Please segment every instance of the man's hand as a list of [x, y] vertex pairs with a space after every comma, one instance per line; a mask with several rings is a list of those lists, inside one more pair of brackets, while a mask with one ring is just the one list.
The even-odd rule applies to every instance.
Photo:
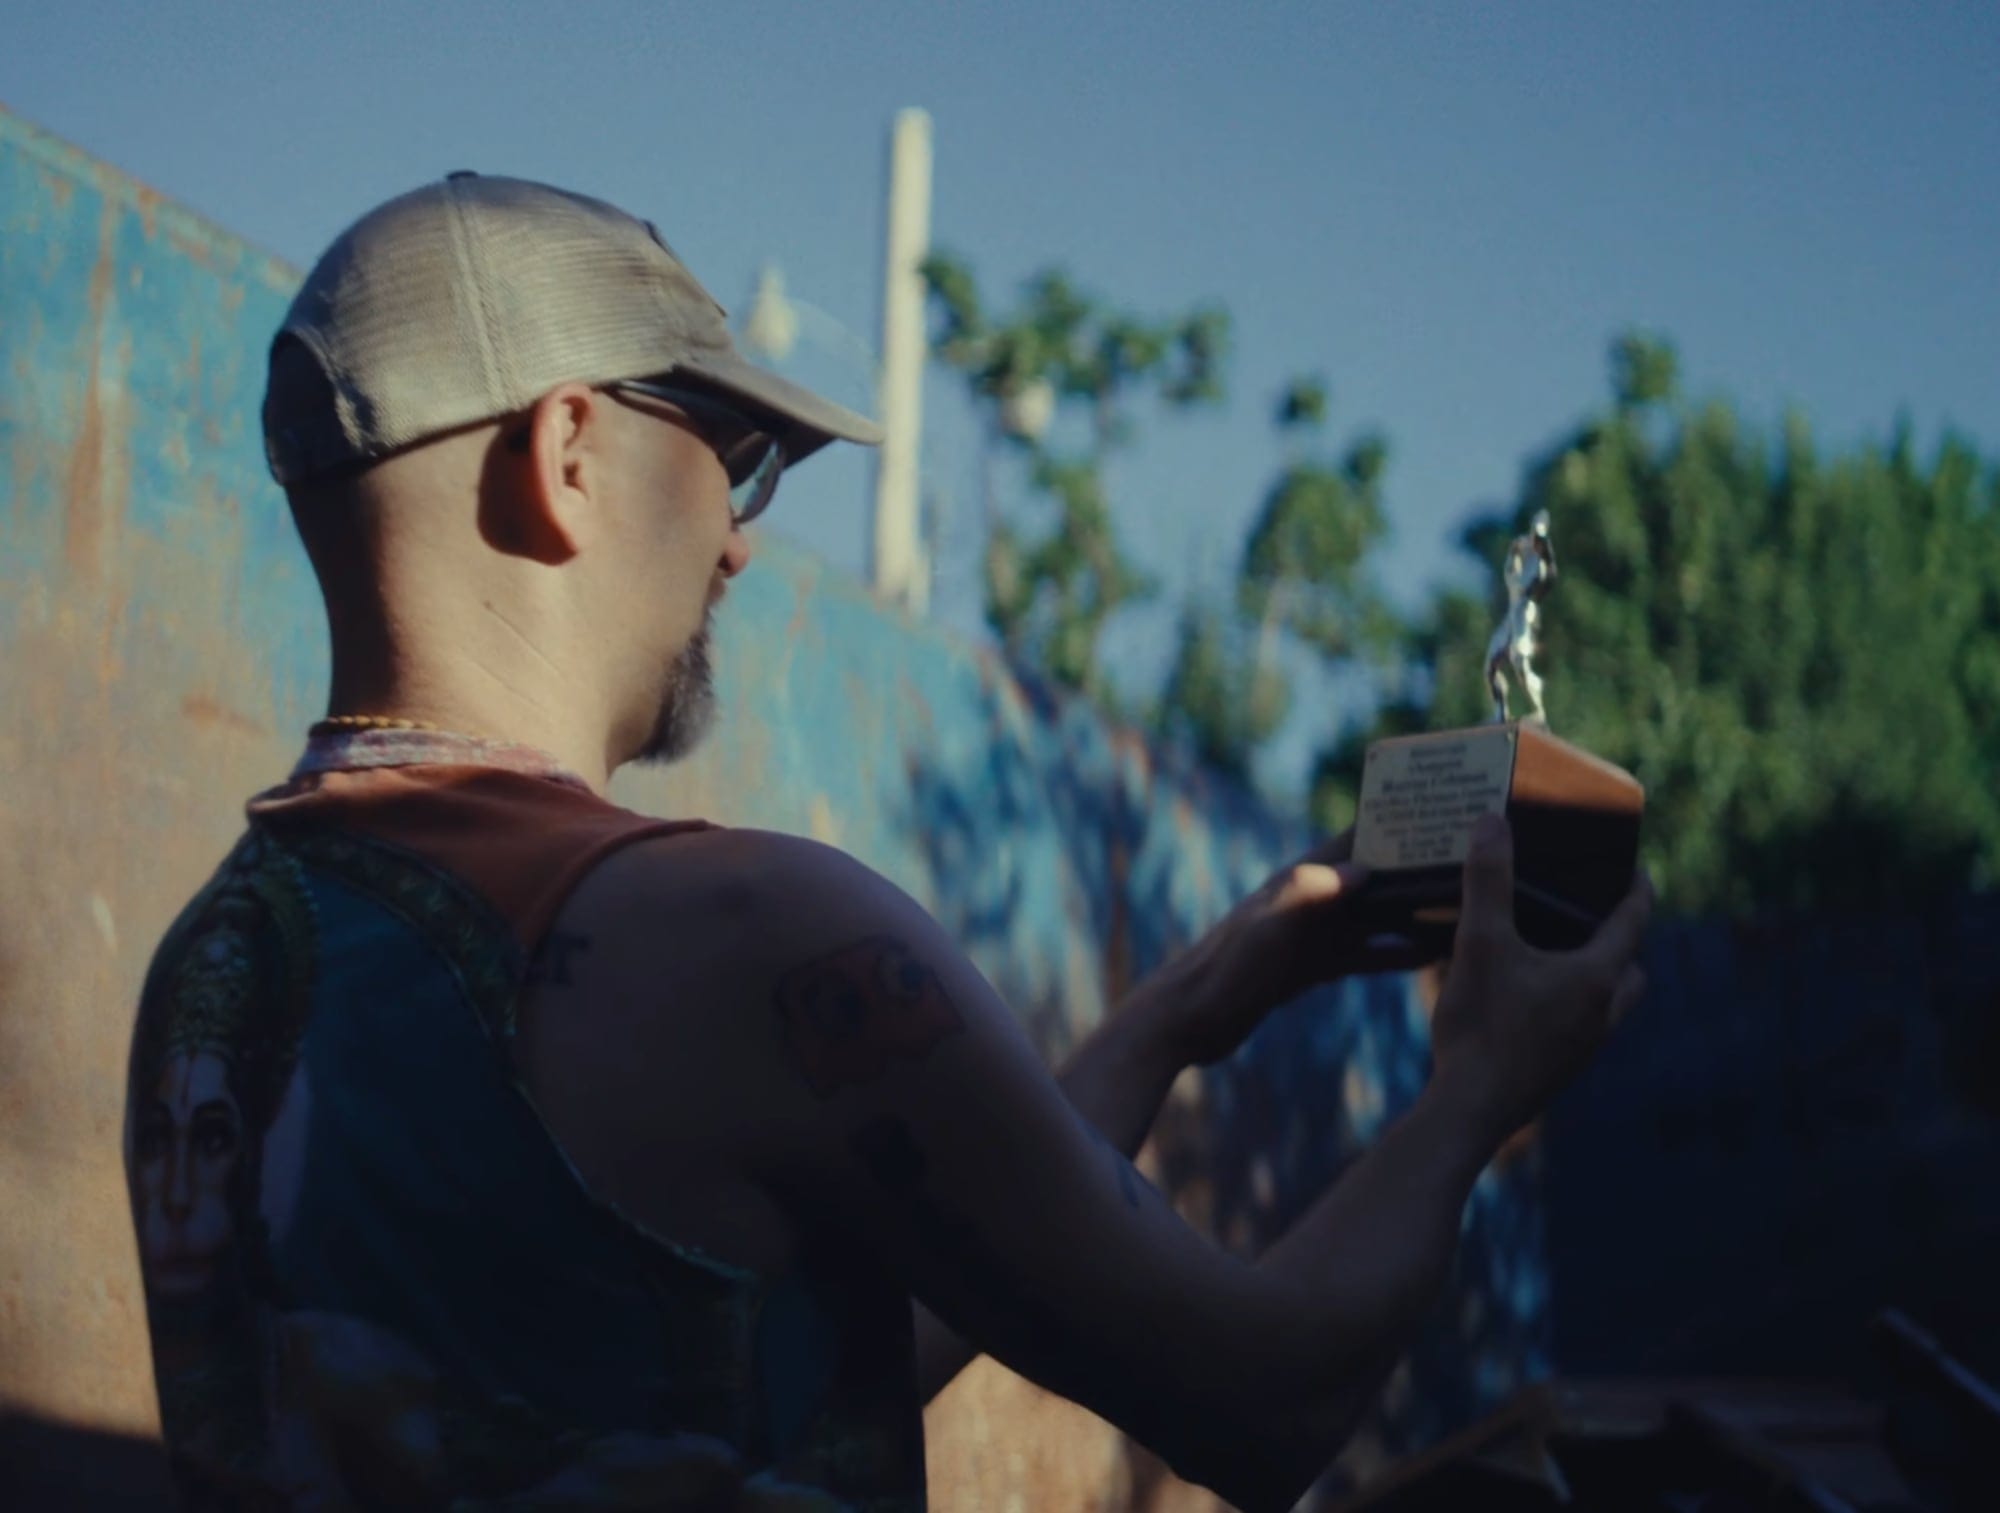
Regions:
[[1645, 979], [1636, 961], [1652, 906], [1652, 888], [1643, 876], [1585, 946], [1570, 952], [1544, 952], [1523, 943], [1514, 926], [1512, 839], [1503, 819], [1483, 819], [1464, 868], [1463, 901], [1453, 957], [1432, 1024], [1433, 1078], [1438, 1087], [1475, 1108], [1497, 1142], [1531, 1118], [1584, 1067], [1611, 1028], [1641, 997]]
[[1366, 935], [1356, 923], [1351, 907], [1354, 893], [1367, 876], [1367, 868], [1353, 861], [1351, 828], [1278, 871], [1225, 917], [1189, 954], [1199, 963], [1199, 991], [1184, 995], [1171, 1029], [1178, 1057], [1186, 1064], [1211, 1064], [1230, 1056], [1271, 1011], [1321, 983], [1343, 976], [1410, 970], [1435, 960], [1440, 952], [1398, 937]]

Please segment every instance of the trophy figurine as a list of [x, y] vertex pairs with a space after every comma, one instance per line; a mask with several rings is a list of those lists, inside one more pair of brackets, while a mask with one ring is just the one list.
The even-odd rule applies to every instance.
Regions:
[[[1548, 727], [1542, 678], [1535, 668], [1542, 606], [1557, 576], [1546, 510], [1509, 547], [1503, 570], [1510, 603], [1488, 646], [1485, 676], [1495, 704], [1492, 724], [1378, 740], [1366, 752], [1355, 828], [1354, 857], [1372, 870], [1359, 902], [1376, 928], [1415, 937], [1447, 934], [1456, 927], [1463, 864], [1474, 824], [1485, 813], [1504, 813], [1514, 834], [1516, 922], [1525, 940], [1561, 950], [1581, 944], [1627, 893], [1636, 863], [1644, 790], [1629, 773], [1553, 735]], [[1509, 716], [1510, 683], [1526, 708]]]
[[1531, 664], [1539, 646], [1540, 603], [1555, 580], [1556, 568], [1546, 509], [1536, 513], [1529, 534], [1513, 539], [1505, 560], [1504, 579], [1510, 597], [1507, 612], [1488, 643], [1486, 673], [1489, 690], [1494, 700], [1496, 722], [1508, 720], [1506, 678], [1510, 669], [1529, 706], [1524, 718], [1547, 725], [1542, 680]]

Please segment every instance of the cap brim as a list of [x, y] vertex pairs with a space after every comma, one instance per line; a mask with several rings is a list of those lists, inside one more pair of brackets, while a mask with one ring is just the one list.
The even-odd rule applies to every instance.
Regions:
[[733, 355], [720, 355], [678, 364], [674, 373], [695, 379], [749, 405], [773, 423], [774, 432], [784, 441], [788, 467], [837, 439], [872, 446], [881, 444], [885, 434], [880, 424], [761, 367]]

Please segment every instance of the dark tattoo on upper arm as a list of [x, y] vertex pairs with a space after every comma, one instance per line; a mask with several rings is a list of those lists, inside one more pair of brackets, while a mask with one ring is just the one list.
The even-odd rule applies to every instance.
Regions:
[[787, 1047], [809, 1087], [819, 1098], [828, 1098], [843, 1087], [866, 1084], [886, 1074], [896, 1062], [921, 1060], [940, 1042], [963, 1030], [964, 1023], [934, 969], [893, 936], [870, 936], [791, 971], [778, 983], [776, 1005]]
[[592, 939], [586, 935], [552, 929], [533, 955], [527, 968], [526, 980], [529, 985], [572, 986], [571, 959], [574, 954], [589, 951]]

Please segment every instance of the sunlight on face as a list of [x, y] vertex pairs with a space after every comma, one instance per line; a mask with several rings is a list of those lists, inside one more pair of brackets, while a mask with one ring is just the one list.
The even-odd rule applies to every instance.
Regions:
[[647, 570], [631, 579], [632, 592], [652, 613], [630, 615], [626, 624], [653, 623], [671, 642], [653, 653], [660, 656], [656, 705], [649, 736], [633, 759], [646, 764], [669, 764], [692, 752], [712, 726], [715, 709], [711, 656], [712, 610], [723, 584], [717, 569], [732, 531], [727, 476], [712, 447], [691, 432], [656, 415], [629, 409], [619, 418], [625, 473], [620, 485], [642, 503], [633, 522], [635, 547], [626, 560]]

